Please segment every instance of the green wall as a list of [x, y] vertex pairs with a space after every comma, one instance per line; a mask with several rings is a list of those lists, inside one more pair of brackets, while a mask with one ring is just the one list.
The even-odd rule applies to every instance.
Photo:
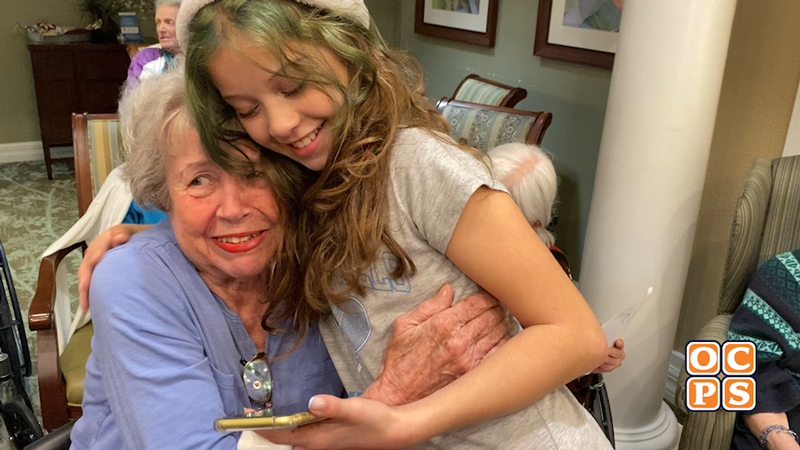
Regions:
[[[0, 144], [16, 142], [39, 141], [40, 137], [36, 102], [30, 58], [27, 48], [28, 42], [25, 30], [15, 29], [15, 23], [34, 24], [39, 21], [47, 21], [66, 26], [85, 26], [89, 19], [79, 11], [79, 0], [0, 0], [0, 81]], [[153, 18], [140, 16], [140, 27], [145, 36], [155, 37], [155, 28]]]
[[[421, 62], [425, 73], [428, 95], [432, 100], [451, 95], [459, 82], [468, 74], [474, 73], [528, 90], [528, 97], [517, 105], [521, 109], [553, 112], [554, 120], [544, 139], [543, 146], [554, 155], [561, 180], [559, 209], [558, 242], [571, 259], [575, 273], [579, 274], [579, 266], [610, 79], [610, 72], [576, 65], [541, 59], [532, 55], [538, 3], [530, 0], [503, 0], [500, 4], [496, 45], [489, 49], [418, 35], [413, 32], [415, 0], [367, 0], [367, 4], [384, 36], [389, 42], [406, 49]], [[63, 24], [83, 25], [85, 21], [78, 9], [78, 0], [1, 0], [3, 5], [0, 20], [0, 80], [0, 143], [35, 141], [40, 138], [30, 62], [25, 34], [14, 30], [15, 22], [32, 23], [44, 19]], [[154, 36], [152, 18], [140, 16], [140, 26], [145, 36]]]
[[[553, 154], [561, 181], [560, 192], [559, 221], [556, 231], [558, 244], [569, 256], [574, 272], [578, 274], [579, 268], [610, 81], [610, 71], [543, 59], [533, 56], [533, 49], [538, 2], [530, 0], [501, 0], [500, 5], [495, 48], [490, 49], [414, 34], [414, 16], [415, 0], [401, 0], [396, 44], [406, 49], [419, 60], [425, 73], [428, 97], [433, 100], [452, 95], [456, 86], [466, 75], [473, 73], [511, 85], [526, 88], [529, 96], [516, 106], [520, 109], [551, 112], [554, 120], [543, 141], [543, 147]], [[380, 26], [384, 10], [371, 10]]]
[[400, 1], [394, 0], [365, 0], [365, 3], [375, 21], [377, 26], [385, 40], [391, 44], [396, 45], [398, 36], [400, 9]]
[[0, 0], [0, 80], [0, 144], [13, 142], [36, 141], [40, 139], [38, 119], [30, 58], [27, 48], [27, 35], [23, 30], [15, 29], [15, 23], [32, 24], [44, 20], [59, 24], [76, 26], [86, 24], [78, 8], [78, 0]]

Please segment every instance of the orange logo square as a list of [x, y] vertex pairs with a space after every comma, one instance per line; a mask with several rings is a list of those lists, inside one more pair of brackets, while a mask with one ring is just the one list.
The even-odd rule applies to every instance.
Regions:
[[749, 377], [728, 377], [723, 380], [723, 408], [728, 411], [750, 411], [754, 409], [756, 404], [756, 384], [754, 379]]
[[746, 376], [753, 375], [756, 370], [756, 348], [754, 343], [749, 341], [728, 341], [723, 344], [722, 351], [723, 358], [722, 363], [722, 370], [726, 375], [735, 376]]
[[720, 344], [714, 341], [692, 341], [687, 344], [686, 354], [686, 370], [689, 375], [694, 376], [710, 376], [717, 375], [720, 371]]
[[719, 409], [721, 404], [720, 385], [720, 380], [715, 377], [692, 377], [687, 380], [686, 385], [686, 392], [685, 396], [687, 409], [691, 411], [715, 411]]

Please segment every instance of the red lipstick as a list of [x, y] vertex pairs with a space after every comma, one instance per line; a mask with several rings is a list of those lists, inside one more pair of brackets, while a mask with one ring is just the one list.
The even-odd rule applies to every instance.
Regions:
[[[224, 250], [231, 253], [240, 253], [249, 251], [258, 246], [267, 234], [265, 229], [260, 231], [236, 234], [232, 234], [221, 236], [212, 237], [212, 241], [219, 247]], [[221, 241], [220, 239], [229, 238], [238, 238], [250, 236], [255, 234], [259, 234], [257, 236], [243, 242], [235, 243]]]

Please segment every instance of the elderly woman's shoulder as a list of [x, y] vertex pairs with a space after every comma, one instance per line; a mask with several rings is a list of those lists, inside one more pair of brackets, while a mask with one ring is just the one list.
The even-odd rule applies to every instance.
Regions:
[[765, 262], [758, 269], [759, 274], [764, 274], [772, 272], [776, 270], [785, 271], [790, 275], [797, 280], [800, 280], [800, 248], [794, 250], [776, 255]]
[[134, 272], [162, 264], [168, 265], [169, 255], [180, 253], [174, 233], [168, 219], [164, 220], [149, 228], [132, 236], [129, 241], [108, 251], [103, 257], [97, 267], [98, 274], [93, 274], [93, 283], [97, 275], [101, 275], [103, 271], [124, 269], [128, 273]]
[[149, 62], [154, 61], [163, 56], [163, 52], [160, 46], [151, 46], [140, 50], [134, 57], [132, 62], [143, 65]]
[[169, 223], [162, 222], [133, 236], [128, 242], [107, 252], [98, 264], [92, 275], [90, 290], [90, 300], [93, 308], [107, 302], [113, 307], [129, 300], [131, 308], [147, 299], [159, 298], [169, 292], [179, 292], [181, 283], [179, 273], [193, 270], [178, 248]]

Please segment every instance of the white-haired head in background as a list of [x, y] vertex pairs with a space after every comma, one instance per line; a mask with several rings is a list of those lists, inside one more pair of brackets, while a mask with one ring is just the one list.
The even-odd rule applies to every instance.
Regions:
[[494, 176], [504, 184], [528, 221], [535, 230], [542, 241], [549, 247], [553, 245], [555, 241], [553, 234], [546, 229], [552, 218], [558, 185], [556, 173], [550, 157], [539, 147], [520, 143], [511, 143], [496, 147], [488, 151], [492, 163]]

